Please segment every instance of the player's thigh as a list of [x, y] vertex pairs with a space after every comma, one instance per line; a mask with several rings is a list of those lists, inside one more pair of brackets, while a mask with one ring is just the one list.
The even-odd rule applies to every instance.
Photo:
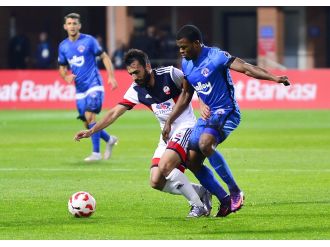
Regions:
[[175, 151], [171, 149], [166, 149], [159, 162], [159, 166], [160, 170], [164, 176], [168, 176], [170, 172], [181, 164], [181, 159], [178, 153]]
[[[208, 143], [208, 145], [215, 145], [215, 146], [223, 142], [228, 136], [232, 131], [236, 129], [240, 122], [240, 114], [239, 110], [233, 109], [229, 110], [227, 110], [219, 113], [211, 115], [211, 116], [207, 121], [206, 127], [205, 128], [203, 132], [205, 135], [203, 139], [204, 142]], [[215, 140], [209, 139], [209, 141], [207, 141], [208, 137], [206, 134], [211, 135], [215, 138]], [[208, 142], [212, 142], [211, 144]]]
[[190, 136], [188, 148], [190, 149], [188, 150], [194, 150], [198, 152], [200, 152], [199, 143], [200, 136], [201, 136], [204, 130], [206, 125], [206, 121], [200, 118], [197, 122], [192, 130], [192, 132]]
[[86, 96], [86, 111], [91, 112], [93, 112], [97, 114], [102, 110], [102, 105], [104, 97], [104, 92], [100, 91], [96, 91], [92, 92]]

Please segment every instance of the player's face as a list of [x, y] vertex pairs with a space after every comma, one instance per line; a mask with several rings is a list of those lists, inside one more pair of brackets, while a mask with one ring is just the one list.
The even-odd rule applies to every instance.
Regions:
[[135, 82], [136, 83], [140, 86], [147, 86], [150, 80], [150, 74], [147, 69], [148, 68], [144, 68], [136, 59], [130, 66], [127, 66], [127, 70], [130, 75]]
[[182, 57], [188, 60], [196, 59], [198, 56], [198, 46], [200, 45], [199, 41], [192, 42], [185, 38], [183, 38], [179, 40], [176, 40], [176, 43], [179, 49], [179, 51]]
[[64, 23], [64, 28], [67, 32], [68, 34], [68, 36], [73, 37], [77, 36], [81, 27], [81, 25], [78, 19], [71, 18], [67, 18], [65, 24]]

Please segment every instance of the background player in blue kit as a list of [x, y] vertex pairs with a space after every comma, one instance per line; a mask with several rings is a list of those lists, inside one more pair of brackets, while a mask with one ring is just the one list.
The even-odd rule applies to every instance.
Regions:
[[[96, 122], [96, 116], [101, 110], [104, 97], [104, 91], [103, 82], [96, 63], [96, 57], [100, 57], [103, 62], [107, 72], [108, 78], [108, 83], [112, 85], [112, 90], [117, 88], [117, 82], [114, 76], [112, 63], [108, 55], [101, 47], [95, 38], [89, 35], [80, 33], [81, 26], [80, 15], [76, 13], [72, 13], [64, 16], [64, 29], [67, 31], [68, 37], [60, 43], [58, 53], [59, 73], [64, 80], [69, 83], [75, 82], [76, 92], [76, 103], [79, 114], [78, 118], [84, 121], [86, 129], [92, 128]], [[100, 132], [96, 133], [91, 137], [93, 148], [93, 153], [84, 160], [87, 161], [97, 161], [102, 159], [100, 152], [100, 138], [106, 142], [106, 149], [104, 155], [104, 159], [109, 159], [111, 155], [113, 146], [117, 141], [116, 136], [110, 136], [104, 129]], [[68, 73], [68, 68], [72, 70], [72, 74]]]
[[[272, 81], [283, 84], [286, 86], [290, 85], [287, 76], [276, 76], [261, 68], [247, 63], [241, 59], [230, 55], [230, 54], [216, 47], [208, 47], [203, 44], [201, 33], [197, 27], [192, 25], [185, 25], [177, 33], [176, 40], [180, 53], [183, 58], [182, 63], [182, 68], [186, 80], [183, 84], [183, 89], [179, 99], [165, 125], [162, 133], [165, 141], [171, 129], [171, 123], [177, 118], [190, 102], [195, 90], [200, 99], [208, 106], [209, 114], [206, 118], [199, 118], [195, 126], [190, 141], [190, 160], [189, 169], [193, 171], [200, 181], [206, 180], [206, 173], [201, 165], [203, 160], [208, 157], [211, 165], [228, 186], [230, 194], [230, 201], [222, 201], [221, 204], [229, 203], [226, 208], [223, 204], [223, 209], [228, 208], [228, 212], [222, 212], [221, 216], [225, 216], [230, 213], [238, 210], [242, 207], [244, 198], [243, 193], [235, 181], [227, 163], [219, 151], [216, 150], [217, 145], [223, 142], [233, 130], [237, 127], [240, 122], [240, 111], [235, 96], [233, 84], [229, 69], [242, 73], [254, 78]], [[209, 181], [204, 181], [203, 185], [207, 188], [211, 186], [205, 186]]]

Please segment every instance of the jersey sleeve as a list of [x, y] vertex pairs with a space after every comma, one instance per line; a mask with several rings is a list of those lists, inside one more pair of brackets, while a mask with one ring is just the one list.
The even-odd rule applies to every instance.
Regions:
[[120, 104], [126, 107], [130, 110], [136, 105], [140, 103], [138, 99], [138, 95], [136, 90], [134, 88], [134, 84], [131, 85], [131, 86], [126, 92], [123, 98], [119, 103]]
[[172, 66], [171, 68], [170, 75], [172, 79], [178, 88], [180, 89], [182, 88], [182, 84], [184, 77], [184, 75], [182, 71]]
[[63, 48], [60, 44], [58, 51], [58, 64], [61, 65], [65, 66], [68, 65], [68, 62], [65, 55], [63, 51]]
[[100, 44], [99, 43], [95, 38], [91, 36], [91, 43], [93, 54], [96, 56], [100, 56], [103, 52], [104, 51]]
[[213, 52], [212, 57], [213, 55], [213, 60], [215, 64], [216, 67], [224, 68], [228, 68], [233, 61], [234, 61], [235, 57], [230, 55], [228, 52], [220, 50], [221, 49], [214, 49]]

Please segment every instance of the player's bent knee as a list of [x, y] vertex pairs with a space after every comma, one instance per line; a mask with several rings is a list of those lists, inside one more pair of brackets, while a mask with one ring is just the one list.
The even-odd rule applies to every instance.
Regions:
[[164, 186], [164, 183], [161, 181], [154, 179], [150, 179], [150, 186], [154, 189], [158, 190], [162, 190]]
[[199, 147], [201, 151], [203, 154], [204, 155], [207, 157], [209, 157], [213, 152], [214, 151], [212, 147], [212, 143], [210, 142], [205, 141], [201, 140], [199, 143]]

